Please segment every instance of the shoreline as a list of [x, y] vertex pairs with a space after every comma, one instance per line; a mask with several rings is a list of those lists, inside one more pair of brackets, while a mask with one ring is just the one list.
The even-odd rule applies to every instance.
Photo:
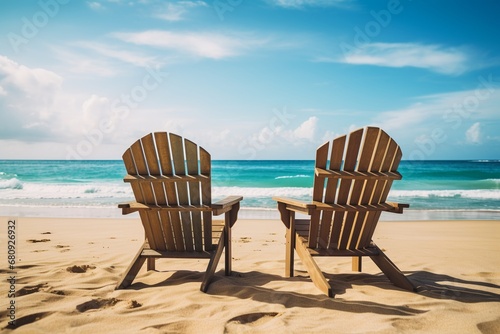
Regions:
[[[126, 215], [122, 215], [120, 209], [107, 207], [59, 207], [53, 206], [49, 207], [25, 206], [4, 206], [0, 205], [1, 216], [18, 217], [47, 218], [97, 218], [129, 219], [138, 218], [137, 214]], [[418, 210], [409, 208], [404, 210], [403, 214], [382, 213], [380, 221], [416, 221], [439, 220], [500, 220], [500, 210]], [[264, 208], [250, 208], [242, 207], [239, 212], [238, 217], [242, 219], [259, 220], [280, 219], [278, 209]]]

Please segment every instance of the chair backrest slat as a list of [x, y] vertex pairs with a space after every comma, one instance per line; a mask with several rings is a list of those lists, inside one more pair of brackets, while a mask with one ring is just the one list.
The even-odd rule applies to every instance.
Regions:
[[[371, 237], [378, 221], [380, 214], [377, 212], [366, 212], [364, 218], [364, 224], [363, 229], [360, 233], [357, 243], [354, 247], [360, 248], [368, 246], [371, 241]], [[385, 132], [379, 130], [379, 135], [377, 141], [377, 145], [375, 149], [370, 171], [375, 172], [381, 172], [382, 163], [385, 159], [390, 138]], [[380, 202], [380, 197], [377, 197], [377, 186], [381, 184], [381, 181], [376, 179], [371, 179], [366, 181], [365, 191], [361, 200], [361, 204], [369, 204], [375, 202]]]
[[[166, 231], [166, 235], [165, 235], [169, 250], [176, 250], [180, 251], [184, 250], [184, 241], [181, 224], [180, 215], [178, 212], [170, 212], [160, 211], [160, 215], [164, 224], [164, 231]], [[157, 148], [157, 152], [161, 168], [161, 174], [165, 176], [172, 176], [173, 174], [172, 157], [170, 147], [170, 143], [169, 134], [164, 132], [156, 132], [154, 136]], [[176, 184], [171, 182], [165, 182], [163, 184], [166, 193], [167, 205], [178, 205]]]
[[[310, 229], [309, 234], [309, 244], [312, 245], [317, 243], [320, 230], [320, 212], [313, 212], [312, 216]], [[323, 201], [323, 189], [325, 182], [325, 178], [317, 175], [314, 179], [313, 192], [313, 201]], [[318, 149], [316, 153], [316, 167], [321, 168], [326, 168], [328, 157], [328, 153], [329, 147], [328, 143], [326, 143]]]
[[[192, 142], [186, 139], [184, 142], [185, 146], [186, 157], [187, 173], [189, 175], [199, 175], [199, 167], [198, 150], [198, 146]], [[194, 237], [194, 246], [195, 250], [199, 251], [203, 251], [203, 234], [201, 212], [191, 212], [191, 221]], [[200, 185], [198, 181], [189, 181], [189, 199], [191, 205], [201, 205], [200, 189]]]
[[[377, 144], [380, 131], [378, 128], [370, 127], [366, 129], [363, 141], [362, 149], [360, 153], [359, 161], [356, 170], [360, 172], [366, 172], [371, 171], [371, 166], [374, 156], [378, 153], [375, 148]], [[359, 242], [359, 238], [364, 227], [365, 224], [366, 212], [357, 212], [355, 215], [350, 239], [347, 248], [350, 249], [356, 248]], [[353, 185], [350, 203], [354, 205], [362, 204], [363, 195], [364, 195], [366, 191], [367, 197], [371, 197], [370, 190], [371, 190], [366, 180], [355, 180]]]
[[[186, 171], [184, 145], [182, 137], [174, 134], [170, 134], [170, 141], [175, 175], [186, 175]], [[193, 239], [188, 237], [193, 235], [191, 216], [189, 212], [181, 212], [180, 214], [183, 233], [184, 237], [183, 242], [186, 251], [194, 251]], [[184, 182], [177, 182], [176, 186], [179, 205], [190, 205], [188, 190], [188, 185]], [[184, 250], [183, 248], [178, 250]]]
[[[335, 213], [324, 212], [325, 220], [325, 224], [329, 225], [326, 229], [330, 230], [330, 234], [328, 240], [328, 244], [330, 248], [338, 248], [338, 241], [340, 238], [343, 220], [345, 212], [339, 212]], [[333, 140], [332, 145], [330, 163], [329, 170], [341, 170], [343, 162], [344, 152], [347, 136], [344, 135]], [[340, 182], [337, 178], [328, 181], [326, 192], [326, 203], [340, 203], [338, 197]]]
[[[203, 212], [203, 232], [205, 243], [205, 250], [209, 250], [213, 248], [212, 241], [212, 214], [209, 212]], [[200, 167], [200, 173], [204, 175], [211, 175], [211, 156], [207, 151], [200, 147], [199, 151]], [[210, 178], [206, 182], [201, 183], [201, 194], [202, 204], [206, 205], [210, 205], [212, 201], [211, 192], [211, 182]]]
[[[160, 219], [157, 212], [140, 212], [141, 220], [145, 222], [144, 226], [146, 234], [151, 236], [148, 239], [149, 244], [156, 249], [161, 250], [166, 250], [166, 246], [162, 230], [160, 224]], [[136, 175], [150, 175], [144, 148], [141, 140], [137, 140], [130, 148], [132, 159], [135, 166]], [[157, 205], [153, 185], [145, 183], [139, 185], [140, 189], [140, 194], [134, 192], [137, 201], [149, 205]], [[145, 147], [147, 152], [150, 148], [149, 147]], [[146, 145], [148, 145], [146, 139], [145, 141]]]
[[[344, 164], [344, 170], [350, 171], [355, 170], [358, 162], [359, 151], [361, 147], [361, 143], [363, 134], [363, 128], [350, 133], [347, 144], [347, 149], [345, 153]], [[344, 219], [342, 231], [339, 242], [337, 242], [339, 249], [346, 249], [350, 239], [354, 222], [356, 216], [356, 212], [348, 212], [344, 215]], [[347, 179], [341, 179], [340, 184], [340, 194], [343, 198], [339, 198], [340, 204], [350, 204], [350, 200], [352, 193], [353, 180]]]

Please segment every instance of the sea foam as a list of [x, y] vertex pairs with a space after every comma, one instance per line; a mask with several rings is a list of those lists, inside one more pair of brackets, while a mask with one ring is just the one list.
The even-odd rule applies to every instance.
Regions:
[[23, 189], [23, 185], [21, 181], [16, 178], [10, 178], [12, 179], [8, 179], [0, 180], [0, 189], [13, 189], [18, 190]]

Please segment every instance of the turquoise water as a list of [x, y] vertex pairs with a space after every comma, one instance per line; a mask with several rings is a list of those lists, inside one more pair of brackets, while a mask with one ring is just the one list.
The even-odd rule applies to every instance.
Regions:
[[[0, 160], [0, 210], [4, 211], [4, 215], [38, 215], [46, 215], [52, 212], [57, 216], [58, 209], [105, 209], [118, 216], [120, 213], [115, 204], [133, 199], [130, 186], [122, 181], [125, 171], [122, 161], [27, 161]], [[467, 212], [466, 218], [473, 218], [480, 213], [488, 213], [488, 218], [500, 219], [500, 160], [482, 160], [480, 161], [402, 161], [399, 169], [404, 179], [395, 182], [389, 196], [391, 200], [410, 204], [413, 216], [420, 211], [434, 211], [447, 212], [444, 217], [456, 218], [458, 212]], [[261, 217], [263, 212], [275, 212], [276, 204], [270, 197], [275, 196], [283, 196], [306, 200], [311, 199], [314, 161], [213, 161], [213, 195], [215, 199], [230, 195], [240, 195], [244, 197], [242, 207], [249, 217]], [[84, 216], [88, 214], [88, 210], [72, 210], [73, 214]]]

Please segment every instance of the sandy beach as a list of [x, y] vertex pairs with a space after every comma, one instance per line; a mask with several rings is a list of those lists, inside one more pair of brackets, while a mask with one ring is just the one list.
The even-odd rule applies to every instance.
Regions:
[[[138, 219], [29, 218], [16, 218], [16, 262], [15, 275], [7, 267], [6, 235], [8, 218], [2, 216], [2, 267], [0, 331], [10, 332], [8, 303], [15, 302], [16, 333], [337, 333], [500, 333], [500, 221], [386, 221], [379, 224], [374, 240], [398, 266], [418, 287], [418, 293], [410, 293], [393, 286], [369, 259], [364, 259], [364, 273], [351, 272], [349, 258], [319, 259], [319, 263], [335, 290], [336, 298], [329, 298], [321, 293], [310, 280], [300, 260], [296, 256], [296, 278], [284, 278], [284, 227], [279, 220], [239, 220], [233, 228], [233, 275], [224, 277], [222, 260], [207, 294], [198, 291], [207, 262], [195, 260], [158, 260], [156, 271], [141, 271], [131, 287], [124, 290], [113, 290], [118, 278], [134, 256], [143, 238], [143, 229]], [[7, 297], [12, 287], [16, 292], [16, 298]], [[7, 281], [13, 276], [17, 279], [13, 285]]]

